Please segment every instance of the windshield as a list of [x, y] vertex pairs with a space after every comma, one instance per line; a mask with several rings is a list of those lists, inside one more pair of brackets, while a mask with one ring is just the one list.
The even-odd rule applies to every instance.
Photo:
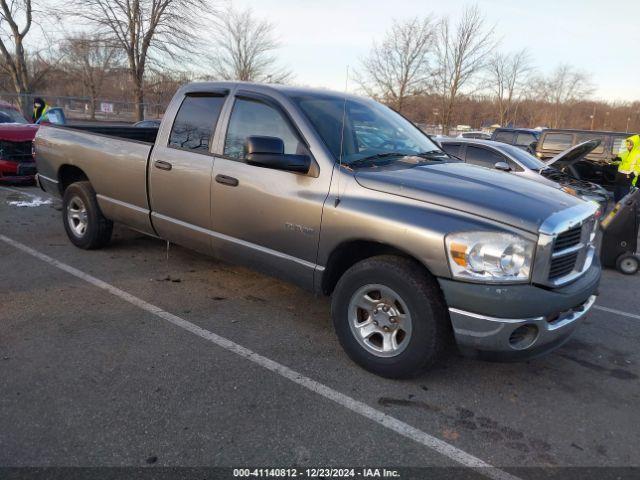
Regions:
[[0, 123], [19, 123], [24, 124], [28, 123], [26, 119], [17, 111], [13, 109], [4, 107], [0, 107]]
[[500, 144], [497, 148], [503, 151], [517, 160], [521, 165], [528, 169], [535, 170], [540, 170], [548, 167], [547, 165], [536, 157], [523, 150], [520, 148], [504, 144]]
[[[294, 101], [304, 113], [327, 146], [337, 161], [342, 151], [342, 163], [346, 165], [354, 165], [363, 160], [379, 158], [387, 162], [393, 161], [407, 155], [429, 154], [438, 156], [440, 161], [446, 159], [446, 154], [414, 125], [387, 107], [373, 101], [348, 99], [332, 96], [305, 95], [293, 97]], [[343, 115], [345, 120], [343, 133], [342, 126]]]

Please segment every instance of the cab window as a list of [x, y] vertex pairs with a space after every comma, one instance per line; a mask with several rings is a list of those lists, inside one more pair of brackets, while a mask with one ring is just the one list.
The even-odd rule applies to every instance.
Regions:
[[224, 156], [244, 161], [246, 155], [245, 148], [246, 139], [251, 136], [263, 136], [276, 137], [283, 140], [286, 154], [296, 154], [303, 153], [304, 146], [300, 141], [287, 120], [278, 109], [259, 101], [239, 98], [235, 101], [228, 128], [224, 148]]
[[168, 143], [168, 147], [189, 150], [198, 153], [208, 153], [211, 139], [223, 105], [225, 100], [225, 96], [215, 95], [190, 95], [185, 97], [179, 109], [173, 124]]

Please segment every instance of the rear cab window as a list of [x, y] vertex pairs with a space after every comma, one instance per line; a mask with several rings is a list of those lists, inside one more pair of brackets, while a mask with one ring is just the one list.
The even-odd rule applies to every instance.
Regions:
[[284, 115], [276, 108], [258, 100], [242, 98], [236, 98], [226, 134], [224, 149], [224, 156], [237, 160], [245, 160], [246, 156], [245, 147], [246, 139], [251, 136], [261, 136], [276, 137], [283, 140], [286, 154], [307, 154], [306, 149]]
[[226, 97], [222, 95], [210, 94], [186, 95], [176, 115], [169, 138], [168, 147], [192, 151], [196, 153], [208, 154], [211, 140], [223, 105]]
[[573, 135], [569, 133], [550, 133], [545, 135], [542, 144], [542, 149], [546, 150], [563, 151], [571, 147], [573, 143]]

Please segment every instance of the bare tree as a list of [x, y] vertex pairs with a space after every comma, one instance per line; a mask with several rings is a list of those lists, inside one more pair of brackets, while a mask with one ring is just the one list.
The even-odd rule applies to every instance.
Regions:
[[497, 112], [498, 122], [501, 126], [515, 120], [515, 116], [520, 95], [526, 85], [525, 81], [532, 69], [528, 51], [524, 49], [517, 52], [508, 54], [496, 53], [491, 57], [487, 66], [489, 87], [495, 97]]
[[415, 18], [402, 22], [394, 21], [392, 26], [380, 44], [374, 43], [368, 56], [361, 61], [361, 71], [356, 72], [356, 80], [367, 94], [380, 99], [402, 112], [407, 96], [424, 90], [430, 75], [432, 74], [430, 57], [433, 52], [434, 28], [434, 22], [431, 17]]
[[15, 90], [18, 94], [21, 107], [26, 116], [30, 113], [27, 96], [31, 92], [32, 84], [24, 42], [25, 38], [32, 28], [33, 22], [33, 9], [31, 0], [16, 0], [12, 1], [0, 0], [0, 50], [2, 54], [3, 63], [2, 67], [10, 76]]
[[494, 28], [486, 26], [485, 20], [477, 6], [465, 8], [457, 24], [453, 28], [448, 18], [442, 19], [438, 29], [438, 36], [436, 44], [437, 60], [437, 67], [435, 79], [436, 89], [442, 100], [442, 116], [443, 132], [447, 134], [452, 121], [455, 104], [457, 99], [463, 88], [469, 84], [482, 70], [486, 66], [489, 56], [496, 44], [494, 37]]
[[90, 118], [95, 120], [95, 115], [97, 99], [101, 94], [106, 77], [110, 74], [114, 67], [118, 66], [122, 58], [122, 51], [109, 42], [99, 36], [80, 35], [76, 37], [69, 37], [64, 40], [61, 48], [69, 74], [79, 79], [88, 93], [90, 99], [89, 108]]
[[251, 9], [237, 11], [232, 8], [228, 8], [221, 17], [219, 24], [215, 32], [215, 40], [219, 51], [213, 60], [216, 74], [223, 79], [229, 80], [252, 81], [266, 81], [272, 83], [284, 83], [292, 79], [292, 73], [288, 70], [277, 65], [274, 52], [280, 47], [280, 43], [275, 34], [275, 26], [267, 20], [256, 18]]
[[186, 57], [193, 53], [196, 42], [195, 29], [200, 25], [204, 16], [214, 11], [211, 6], [211, 0], [71, 0], [75, 10], [69, 13], [83, 19], [125, 52], [132, 81], [136, 106], [136, 119], [141, 120], [144, 116], [144, 77], [149, 62], [156, 56], [155, 60], [168, 59], [185, 61]]
[[576, 101], [586, 99], [593, 93], [594, 89], [588, 74], [575, 68], [568, 64], [561, 64], [547, 77], [538, 78], [535, 83], [536, 87], [535, 90], [540, 99], [544, 99], [551, 107], [549, 122], [552, 128], [558, 128], [562, 120], [562, 111]]

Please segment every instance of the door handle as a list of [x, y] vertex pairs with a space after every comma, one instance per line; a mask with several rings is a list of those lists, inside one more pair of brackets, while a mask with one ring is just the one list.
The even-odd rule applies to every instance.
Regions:
[[220, 175], [216, 175], [215, 180], [219, 183], [224, 185], [233, 186], [233, 187], [238, 186], [239, 182], [238, 179], [224, 175], [218, 174]]
[[157, 161], [154, 161], [154, 166], [159, 169], [163, 170], [167, 170], [167, 171], [172, 169], [172, 164], [168, 162], [159, 160], [155, 160]]

